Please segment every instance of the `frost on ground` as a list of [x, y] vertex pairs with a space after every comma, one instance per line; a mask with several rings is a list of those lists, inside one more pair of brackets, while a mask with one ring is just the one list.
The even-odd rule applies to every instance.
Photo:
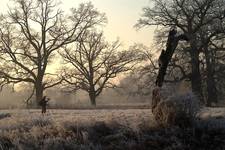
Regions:
[[115, 110], [108, 110], [104, 109], [98, 110], [58, 110], [50, 109], [44, 116], [42, 115], [40, 110], [26, 110], [22, 109], [24, 110], [5, 110], [1, 111], [3, 115], [8, 113], [12, 115], [10, 118], [5, 118], [4, 120], [0, 120], [0, 130], [3, 129], [8, 126], [9, 127], [13, 125], [18, 125], [25, 122], [29, 122], [36, 119], [44, 118], [53, 121], [53, 122], [58, 124], [62, 124], [66, 122], [70, 122], [78, 124], [93, 124], [96, 122], [104, 121], [105, 123], [114, 121], [119, 122], [124, 125], [128, 125], [132, 127], [136, 126], [140, 123], [147, 122], [154, 123], [154, 121], [152, 117], [152, 114], [150, 109], [135, 109], [119, 110], [113, 109]]
[[148, 149], [169, 149], [173, 150], [178, 149], [225, 149], [225, 119], [225, 108], [203, 108], [199, 114], [202, 119], [196, 122], [196, 128], [187, 128], [183, 129], [178, 127], [168, 128], [158, 128], [155, 123], [150, 109], [104, 110], [49, 110], [43, 117], [39, 110], [0, 110], [0, 116], [8, 116], [0, 118], [0, 150], [6, 150], [10, 149], [14, 150], [32, 150], [41, 149], [46, 150], [50, 149], [59, 150], [66, 149], [71, 150], [76, 149], [91, 150], [117, 150], [128, 149], [132, 150], [139, 149], [143, 150]]

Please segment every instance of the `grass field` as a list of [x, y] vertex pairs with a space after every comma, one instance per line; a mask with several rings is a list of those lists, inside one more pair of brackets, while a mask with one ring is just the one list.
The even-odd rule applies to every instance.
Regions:
[[82, 110], [73, 110], [69, 109], [67, 110], [53, 109], [49, 109], [45, 115], [41, 115], [41, 110], [37, 109], [31, 109], [29, 110], [23, 109], [21, 110], [2, 110], [1, 112], [4, 114], [10, 114], [11, 117], [7, 117], [3, 119], [0, 120], [0, 130], [4, 129], [13, 125], [18, 125], [21, 123], [28, 122], [36, 119], [41, 119], [41, 118], [50, 120], [58, 124], [62, 124], [66, 122], [69, 122], [81, 124], [94, 124], [95, 122], [99, 122], [103, 121], [106, 122], [110, 122], [115, 121], [125, 125], [134, 126], [138, 124], [139, 123], [147, 122], [149, 123], [154, 122], [151, 111], [150, 109], [99, 109], [93, 110], [95, 109], [87, 110], [88, 109]]
[[[197, 133], [193, 134], [193, 131], [186, 129], [173, 128], [169, 129], [163, 129], [157, 128], [150, 109], [102, 109], [69, 110], [49, 109], [46, 115], [42, 115], [38, 109], [2, 110], [0, 112], [0, 150], [6, 150], [10, 149], [21, 150], [32, 150], [41, 149], [46, 150], [54, 149], [58, 150], [69, 149], [99, 150], [118, 149], [129, 149], [133, 150], [138, 149], [184, 149], [191, 149], [200, 147], [210, 149], [216, 149], [215, 144], [220, 149], [225, 148], [220, 146], [220, 145], [224, 146], [225, 138], [225, 129], [225, 108], [204, 108], [199, 114], [202, 119], [200, 124], [202, 128], [200, 133], [205, 132], [207, 136], [203, 136], [202, 134], [200, 139]], [[212, 138], [211, 143], [204, 143], [208, 138]], [[197, 140], [199, 144], [193, 143]], [[212, 141], [216, 138], [216, 141]]]

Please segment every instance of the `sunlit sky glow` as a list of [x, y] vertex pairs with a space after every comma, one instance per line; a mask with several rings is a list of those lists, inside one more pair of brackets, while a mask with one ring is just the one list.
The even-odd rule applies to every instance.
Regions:
[[[76, 8], [78, 7], [80, 3], [91, 2], [93, 3], [94, 7], [98, 9], [101, 12], [106, 14], [108, 21], [107, 25], [103, 28], [106, 39], [110, 42], [117, 40], [117, 38], [119, 38], [121, 43], [121, 49], [126, 49], [136, 43], [141, 43], [149, 47], [151, 47], [153, 40], [154, 28], [152, 27], [144, 28], [140, 30], [135, 29], [134, 26], [136, 24], [142, 13], [142, 8], [146, 6], [150, 5], [150, 0], [61, 0], [61, 4], [60, 8], [65, 12], [69, 12], [70, 8], [74, 7]], [[53, 73], [60, 69], [60, 59], [58, 59], [53, 61], [55, 62], [47, 67], [47, 72]], [[8, 10], [8, 4], [13, 1], [9, 0], [1, 0], [0, 3], [0, 13], [6, 13]]]
[[[62, 0], [61, 8], [65, 11], [67, 11], [72, 7], [77, 7], [80, 3], [84, 2], [88, 2], [91, 1], [98, 10], [105, 13], [108, 19], [108, 23], [104, 29], [105, 34], [106, 38], [110, 41], [116, 40], [118, 36], [120, 40], [121, 41], [123, 46], [127, 47], [135, 43], [142, 43], [148, 46], [151, 46], [153, 35], [154, 30], [151, 28], [145, 28], [138, 31], [134, 28], [135, 23], [136, 23], [140, 16], [142, 12], [142, 8], [145, 6], [149, 5], [149, 0]], [[0, 5], [0, 12], [6, 12], [7, 10], [7, 3], [11, 2], [9, 1], [11, 0], [1, 0]]]

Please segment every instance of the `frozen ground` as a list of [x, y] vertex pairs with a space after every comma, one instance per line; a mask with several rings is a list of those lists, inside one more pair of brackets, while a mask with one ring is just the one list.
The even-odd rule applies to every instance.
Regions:
[[202, 117], [201, 118], [205, 119], [203, 118], [213, 118], [211, 117], [216, 118], [225, 118], [225, 107], [220, 107], [216, 108], [205, 108], [198, 114]]
[[[154, 120], [150, 109], [112, 109], [106, 110], [108, 109], [90, 110], [67, 110], [53, 109], [49, 109], [47, 113], [43, 116], [38, 109], [15, 109], [11, 110], [0, 110], [0, 131], [11, 127], [15, 127], [29, 122], [33, 120], [37, 120], [42, 118], [50, 120], [58, 124], [61, 124], [69, 122], [79, 124], [93, 124], [96, 122], [111, 122], [115, 121], [127, 126], [135, 128], [141, 123], [141, 124], [145, 123], [149, 125], [151, 124], [154, 125]], [[222, 120], [225, 118], [225, 108], [204, 108], [198, 115], [203, 119], [214, 118]], [[1, 117], [1, 113], [2, 115], [3, 117]], [[4, 118], [5, 113], [6, 115]]]
[[[71, 150], [75, 149], [92, 150], [119, 150], [128, 149], [133, 150], [140, 149], [144, 150], [151, 149], [157, 149], [168, 150], [168, 146], [170, 150], [185, 149], [204, 149], [215, 150], [215, 146], [219, 149], [225, 149], [225, 108], [204, 108], [199, 114], [203, 122], [199, 122], [201, 129], [193, 133], [193, 129], [184, 129], [176, 128], [166, 129], [154, 128], [155, 123], [150, 109], [123, 109], [73, 110], [62, 110], [50, 109], [46, 115], [42, 115], [39, 110], [30, 110], [26, 109], [18, 110], [0, 110], [0, 150], [33, 150], [40, 149], [47, 150], [51, 149], [58, 150], [66, 149]], [[204, 130], [208, 128], [209, 130]], [[210, 143], [206, 141], [211, 141]]]
[[92, 124], [96, 122], [103, 121], [107, 123], [108, 122], [116, 121], [122, 123], [120, 124], [128, 125], [134, 127], [139, 123], [148, 122], [154, 122], [152, 118], [152, 114], [150, 109], [135, 109], [119, 110], [113, 109], [107, 110], [103, 109], [97, 110], [71, 110], [49, 109], [45, 115], [43, 116], [40, 112], [40, 110], [29, 110], [23, 109], [21, 110], [1, 110], [0, 112], [3, 114], [9, 114], [12, 116], [1, 119], [0, 120], [0, 130], [11, 126], [15, 126], [33, 120], [41, 118], [45, 118], [59, 124], [67, 122], [72, 122], [78, 124]]
[[[49, 109], [45, 115], [41, 115], [40, 110], [29, 110], [23, 109], [21, 110], [0, 110], [0, 150], [15, 150], [33, 150], [40, 149], [47, 150], [52, 149], [56, 150], [71, 149], [82, 149], [86, 150], [90, 149], [95, 150], [101, 150], [95, 142], [106, 135], [112, 132], [110, 131], [116, 131], [115, 135], [117, 136], [117, 132], [123, 134], [122, 130], [132, 129], [136, 130], [141, 124], [149, 124], [149, 122], [155, 122], [152, 120], [151, 109], [118, 109], [120, 110], [114, 109], [107, 110], [102, 109], [94, 110], [63, 110]], [[118, 131], [107, 128], [113, 124], [117, 125], [111, 128], [120, 128]], [[93, 129], [95, 125], [100, 123], [100, 127], [97, 126], [97, 130]], [[120, 140], [121, 136], [115, 138]], [[103, 125], [107, 123], [107, 127]], [[88, 134], [88, 141], [87, 138], [86, 134]], [[120, 129], [121, 124], [122, 126]]]

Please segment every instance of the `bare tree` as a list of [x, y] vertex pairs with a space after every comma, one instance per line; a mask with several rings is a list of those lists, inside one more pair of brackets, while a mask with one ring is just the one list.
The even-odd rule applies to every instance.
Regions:
[[149, 26], [154, 25], [160, 26], [164, 28], [169, 28], [172, 26], [176, 26], [178, 29], [180, 31], [188, 37], [189, 41], [189, 52], [191, 59], [191, 78], [192, 88], [195, 93], [199, 95], [203, 103], [202, 88], [202, 80], [200, 70], [200, 62], [199, 57], [201, 50], [202, 43], [199, 40], [199, 31], [204, 27], [208, 25], [209, 23], [218, 22], [217, 20], [221, 18], [224, 11], [224, 0], [173, 0], [169, 1], [165, 0], [154, 0], [154, 7], [147, 7], [143, 9], [143, 14], [141, 19], [137, 22], [137, 27]]
[[42, 99], [44, 90], [52, 87], [62, 82], [62, 79], [59, 79], [53, 74], [46, 72], [46, 68], [50, 64], [54, 63], [56, 53], [55, 52], [70, 43], [78, 41], [79, 37], [89, 29], [106, 22], [106, 18], [105, 15], [98, 12], [91, 3], [81, 4], [77, 9], [75, 8], [71, 9], [71, 14], [65, 15], [62, 10], [59, 9], [59, 4], [52, 0], [14, 0], [13, 5], [9, 10], [8, 14], [2, 15], [0, 26], [0, 57], [1, 61], [0, 70], [0, 75], [3, 80], [2, 85], [11, 83], [16, 84], [23, 82], [34, 84], [33, 85], [36, 95], [36, 104]]
[[88, 92], [90, 100], [92, 105], [96, 106], [96, 97], [100, 95], [104, 88], [112, 88], [116, 86], [111, 79], [115, 78], [120, 73], [130, 71], [133, 67], [135, 63], [134, 63], [138, 58], [138, 54], [134, 51], [119, 51], [118, 49], [120, 45], [119, 41], [114, 42], [110, 44], [105, 41], [102, 33], [91, 32], [83, 36], [79, 43], [74, 46], [76, 48], [67, 48], [61, 55], [66, 63], [70, 65], [69, 69], [65, 72], [65, 79], [70, 88], [73, 90], [81, 89]]

